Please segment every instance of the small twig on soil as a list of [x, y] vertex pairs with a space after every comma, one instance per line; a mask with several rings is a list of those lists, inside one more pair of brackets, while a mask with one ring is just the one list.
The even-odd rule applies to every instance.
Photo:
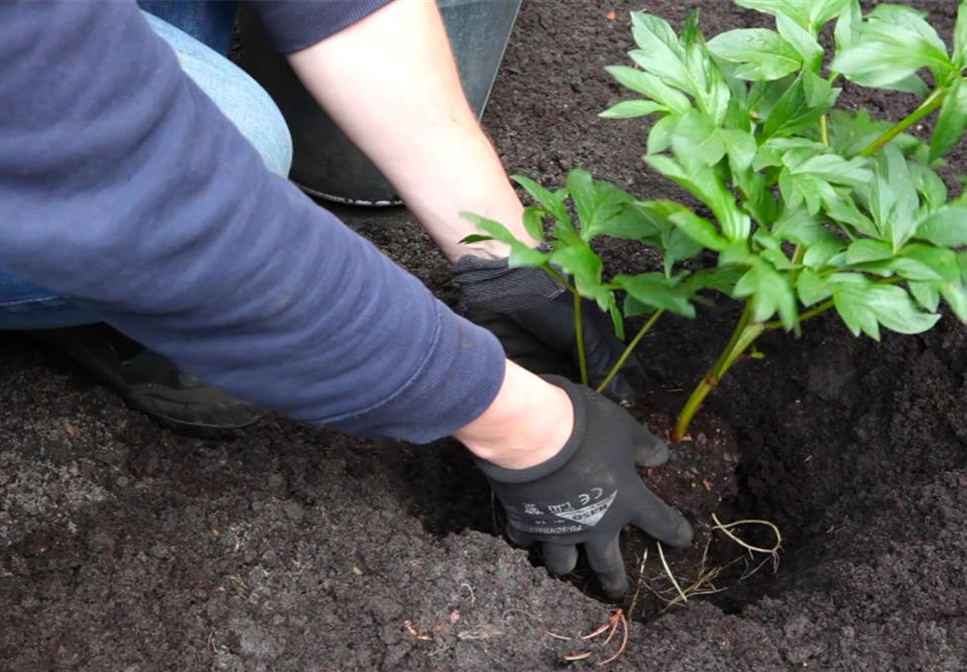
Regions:
[[648, 556], [648, 549], [645, 548], [640, 561], [639, 565], [635, 591], [627, 611], [627, 617], [629, 621], [632, 620], [634, 611], [636, 607], [639, 598], [644, 577], [644, 571]]
[[687, 597], [682, 589], [670, 568], [664, 555], [662, 545], [660, 542], [656, 542], [658, 549], [661, 562], [665, 571], [671, 582], [678, 592], [683, 602], [687, 602]]

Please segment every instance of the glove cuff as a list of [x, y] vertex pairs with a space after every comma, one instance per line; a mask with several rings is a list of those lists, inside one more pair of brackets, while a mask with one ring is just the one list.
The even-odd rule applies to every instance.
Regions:
[[454, 278], [462, 287], [464, 299], [468, 307], [478, 307], [504, 313], [533, 308], [548, 300], [556, 297], [567, 290], [539, 267], [528, 267], [510, 268], [507, 258], [489, 259], [466, 254], [450, 267]]
[[474, 458], [478, 466], [490, 480], [506, 484], [520, 484], [538, 481], [558, 471], [568, 463], [584, 442], [586, 431], [586, 403], [582, 387], [563, 377], [552, 375], [539, 376], [547, 382], [565, 390], [571, 401], [574, 412], [574, 423], [572, 433], [565, 445], [556, 455], [537, 465], [523, 469], [508, 469], [479, 458]]

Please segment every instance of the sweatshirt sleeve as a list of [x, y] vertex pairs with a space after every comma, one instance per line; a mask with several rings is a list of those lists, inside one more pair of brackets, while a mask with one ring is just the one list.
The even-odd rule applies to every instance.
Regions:
[[245, 4], [264, 28], [274, 48], [281, 53], [290, 53], [309, 47], [356, 22], [390, 2], [390, 0], [252, 0]]
[[0, 2], [0, 267], [80, 301], [128, 335], [165, 354], [187, 370], [242, 397], [302, 420], [333, 426], [358, 434], [392, 436], [422, 443], [451, 433], [477, 417], [492, 402], [504, 377], [504, 358], [498, 342], [487, 332], [454, 315], [418, 282], [289, 183], [267, 171], [258, 154], [179, 68], [174, 52], [153, 34], [133, 3], [49, 2]]

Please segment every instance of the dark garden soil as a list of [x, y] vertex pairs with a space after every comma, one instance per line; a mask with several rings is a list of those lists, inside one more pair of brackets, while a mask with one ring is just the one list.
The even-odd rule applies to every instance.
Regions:
[[[234, 443], [210, 443], [174, 436], [131, 411], [56, 353], [17, 335], [0, 336], [0, 667], [4, 670], [551, 670], [565, 654], [594, 651], [575, 668], [590, 669], [618, 646], [551, 637], [548, 630], [570, 638], [603, 624], [615, 606], [596, 600], [585, 569], [567, 581], [555, 580], [494, 533], [500, 523], [485, 483], [462, 450], [450, 440], [426, 446], [357, 439], [279, 419], [268, 419]], [[669, 465], [644, 474], [649, 484], [694, 521], [700, 536], [692, 549], [667, 555], [683, 585], [695, 580], [708, 541], [707, 571], [744, 555], [710, 527], [710, 516], [770, 519], [783, 530], [784, 543], [777, 572], [770, 563], [740, 584], [741, 562], [732, 564], [714, 583], [728, 591], [667, 609], [643, 587], [624, 654], [608, 667], [617, 670], [964, 670], [967, 659], [967, 331], [950, 318], [924, 337], [885, 336], [882, 344], [852, 338], [835, 319], [816, 319], [799, 342], [777, 333], [761, 340], [765, 358], [744, 363], [731, 372]], [[645, 197], [681, 195], [643, 170], [639, 160], [645, 136], [639, 122], [600, 121], [595, 114], [622, 95], [601, 71], [630, 48], [628, 11], [642, 8], [638, 1], [526, 0], [484, 121], [510, 169], [555, 184], [573, 167], [586, 166]], [[726, 340], [737, 313], [725, 306], [708, 310], [700, 322], [666, 318], [644, 342], [641, 414], [658, 430], [666, 428], [677, 406]], [[454, 305], [458, 297], [442, 258], [405, 213], [339, 210], [347, 219]], [[651, 0], [646, 7], [678, 24], [699, 3], [708, 33], [762, 21], [723, 2]], [[912, 101], [849, 90], [846, 100], [870, 106], [874, 115], [899, 118]], [[646, 253], [614, 243], [603, 251], [615, 270], [639, 270], [655, 263]], [[922, 2], [949, 36], [957, 2]], [[643, 575], [658, 590], [668, 589], [652, 546]], [[625, 553], [634, 581], [645, 542], [629, 533]], [[952, 167], [967, 173], [962, 153]], [[748, 538], [769, 545], [765, 533]]]

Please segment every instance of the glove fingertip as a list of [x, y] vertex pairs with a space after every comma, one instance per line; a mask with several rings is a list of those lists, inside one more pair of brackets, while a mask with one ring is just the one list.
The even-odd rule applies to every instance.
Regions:
[[669, 546], [676, 548], [685, 548], [691, 545], [694, 538], [694, 530], [690, 523], [682, 516], [680, 516], [678, 527], [674, 536], [664, 541]]

